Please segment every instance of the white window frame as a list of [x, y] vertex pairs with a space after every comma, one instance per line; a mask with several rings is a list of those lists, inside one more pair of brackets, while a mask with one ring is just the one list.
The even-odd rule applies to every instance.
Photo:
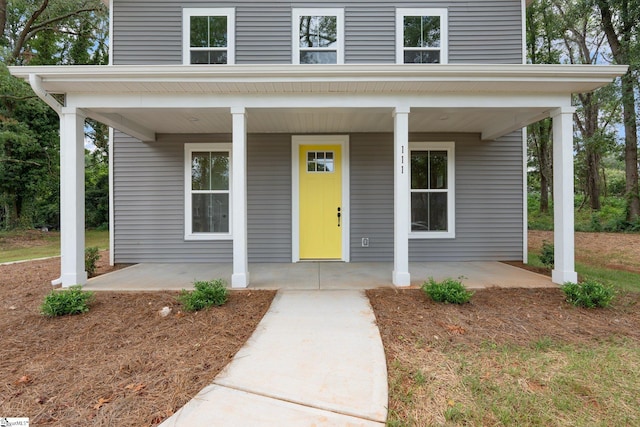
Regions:
[[[232, 143], [184, 143], [184, 202], [185, 208], [184, 213], [185, 235], [185, 240], [231, 240], [233, 237], [232, 232], [233, 228], [232, 201], [233, 196], [232, 169]], [[228, 214], [229, 220], [229, 232], [225, 233], [210, 232], [208, 233], [194, 233], [192, 219], [192, 183], [191, 158], [193, 152], [228, 152], [229, 156], [229, 210]]]
[[[190, 59], [191, 55], [190, 38], [190, 18], [194, 16], [223, 16], [227, 18], [227, 64], [209, 64], [221, 66], [235, 64], [235, 8], [183, 8], [183, 64], [196, 66], [201, 65], [208, 65], [206, 64], [191, 64]], [[217, 50], [215, 47], [208, 50]]]
[[[300, 65], [300, 51], [299, 28], [299, 24], [301, 16], [336, 16], [337, 20], [336, 23], [337, 41], [336, 52], [336, 64], [344, 64], [344, 48], [345, 44], [344, 19], [344, 9], [340, 8], [294, 8], [292, 11], [292, 64]], [[332, 48], [326, 48], [326, 50], [335, 50]], [[308, 65], [317, 65], [315, 64], [305, 64]]]
[[[410, 144], [410, 156], [412, 151], [447, 151], [447, 219], [448, 231], [412, 231], [410, 226], [409, 235], [409, 239], [430, 239], [455, 238], [455, 177], [455, 142], [451, 141], [443, 142], [418, 142]], [[411, 204], [411, 193], [412, 191], [411, 184], [409, 184], [409, 204]], [[409, 206], [409, 215], [408, 220], [411, 225], [411, 206]], [[411, 161], [409, 161], [409, 169], [411, 166]], [[411, 170], [408, 175], [411, 177]]]
[[[445, 8], [398, 8], [396, 11], [396, 64], [404, 64], [404, 18], [407, 16], [436, 16], [440, 17], [441, 40], [440, 41], [440, 64], [448, 64], [448, 10]], [[438, 65], [436, 64], [414, 64], [417, 65]]]

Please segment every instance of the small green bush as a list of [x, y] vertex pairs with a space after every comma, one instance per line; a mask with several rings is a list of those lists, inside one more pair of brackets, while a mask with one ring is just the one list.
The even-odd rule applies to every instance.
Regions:
[[603, 307], [607, 307], [613, 299], [615, 295], [614, 289], [610, 286], [606, 285], [594, 280], [587, 280], [581, 283], [576, 283], [568, 282], [562, 285], [562, 289], [565, 294], [567, 301], [575, 306], [590, 308]]
[[467, 303], [473, 295], [473, 293], [467, 290], [461, 281], [448, 278], [441, 282], [437, 282], [431, 277], [429, 281], [424, 283], [421, 289], [426, 294], [433, 300], [437, 302], [441, 302], [459, 304]]
[[85, 270], [89, 277], [93, 277], [97, 268], [97, 261], [101, 258], [98, 247], [90, 247], [85, 249]]
[[195, 290], [191, 291], [187, 291], [183, 289], [178, 297], [179, 302], [182, 304], [185, 311], [198, 311], [208, 307], [223, 305], [227, 300], [229, 294], [224, 281], [220, 279], [217, 279], [212, 281], [196, 281], [194, 284]]
[[552, 269], [554, 265], [554, 245], [545, 241], [543, 243], [539, 259], [543, 265], [549, 269]]
[[75, 285], [66, 290], [58, 291], [53, 291], [46, 296], [41, 307], [41, 313], [45, 316], [50, 317], [54, 317], [66, 315], [81, 314], [89, 311], [89, 305], [92, 301], [94, 296], [93, 292], [83, 292], [81, 285]]

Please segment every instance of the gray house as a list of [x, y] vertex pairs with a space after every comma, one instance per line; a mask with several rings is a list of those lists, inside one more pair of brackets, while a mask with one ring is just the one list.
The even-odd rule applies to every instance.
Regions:
[[[87, 116], [111, 126], [111, 225], [112, 263], [170, 262], [233, 263], [232, 286], [245, 288], [249, 283], [249, 263], [293, 263], [308, 260], [332, 260], [344, 262], [394, 261], [389, 277], [396, 286], [410, 284], [409, 261], [526, 260], [526, 158], [524, 126], [552, 116], [554, 129], [555, 282], [575, 281], [573, 225], [573, 134], [571, 94], [600, 88], [625, 71], [624, 67], [524, 64], [525, 0], [330, 1], [238, 0], [217, 1], [111, 0], [111, 66], [12, 67], [12, 74], [29, 80], [35, 91], [61, 114], [62, 178], [62, 286], [84, 283], [84, 215], [83, 122]], [[65, 95], [64, 106], [51, 97], [52, 93]]]

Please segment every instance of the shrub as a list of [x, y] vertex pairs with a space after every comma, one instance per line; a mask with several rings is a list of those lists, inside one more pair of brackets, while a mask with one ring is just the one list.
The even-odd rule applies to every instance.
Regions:
[[581, 283], [576, 283], [568, 282], [562, 285], [562, 289], [565, 294], [567, 301], [575, 306], [590, 308], [603, 307], [607, 307], [613, 299], [615, 295], [613, 288], [594, 280], [587, 280]]
[[196, 281], [194, 284], [195, 290], [191, 291], [187, 291], [183, 289], [178, 297], [179, 302], [181, 302], [185, 311], [197, 311], [209, 307], [223, 305], [227, 300], [229, 294], [224, 281], [220, 279], [217, 279], [212, 281]]
[[85, 270], [89, 277], [93, 277], [97, 268], [96, 262], [101, 258], [98, 247], [90, 247], [85, 249]]
[[51, 317], [55, 317], [65, 315], [81, 314], [89, 311], [89, 305], [92, 301], [94, 296], [93, 292], [83, 292], [81, 285], [75, 285], [66, 290], [58, 291], [53, 291], [46, 296], [41, 307], [41, 312], [44, 316]]
[[543, 243], [539, 259], [543, 265], [549, 269], [552, 269], [554, 265], [554, 245], [545, 241]]
[[470, 299], [473, 293], [467, 290], [461, 282], [461, 281], [448, 278], [441, 282], [437, 282], [431, 277], [429, 281], [424, 283], [421, 289], [426, 294], [433, 300], [437, 302], [441, 302], [459, 304], [467, 303]]

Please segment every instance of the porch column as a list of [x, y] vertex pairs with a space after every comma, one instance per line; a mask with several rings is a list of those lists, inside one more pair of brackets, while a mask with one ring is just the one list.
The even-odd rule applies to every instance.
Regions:
[[249, 283], [247, 240], [247, 206], [246, 195], [247, 191], [246, 184], [246, 112], [244, 107], [231, 107], [232, 121], [232, 223], [233, 245], [233, 270], [231, 282], [232, 288], [246, 288]]
[[552, 272], [552, 282], [562, 284], [566, 282], [577, 282], [577, 276], [574, 263], [574, 179], [573, 156], [573, 115], [576, 109], [572, 107], [563, 107], [552, 111], [551, 115], [553, 122], [553, 185], [554, 219], [554, 268]]
[[392, 283], [396, 286], [410, 286], [410, 281], [408, 247], [409, 222], [410, 214], [410, 201], [409, 196], [410, 190], [409, 167], [409, 128], [408, 119], [410, 107], [397, 107], [394, 112], [394, 267], [392, 275]]
[[60, 116], [60, 188], [61, 192], [60, 203], [61, 249], [61, 277], [54, 284], [62, 283], [62, 287], [85, 284], [87, 279], [84, 261], [85, 239], [85, 200], [84, 137], [84, 122], [85, 116], [81, 114], [81, 110], [69, 107], [63, 107]]

